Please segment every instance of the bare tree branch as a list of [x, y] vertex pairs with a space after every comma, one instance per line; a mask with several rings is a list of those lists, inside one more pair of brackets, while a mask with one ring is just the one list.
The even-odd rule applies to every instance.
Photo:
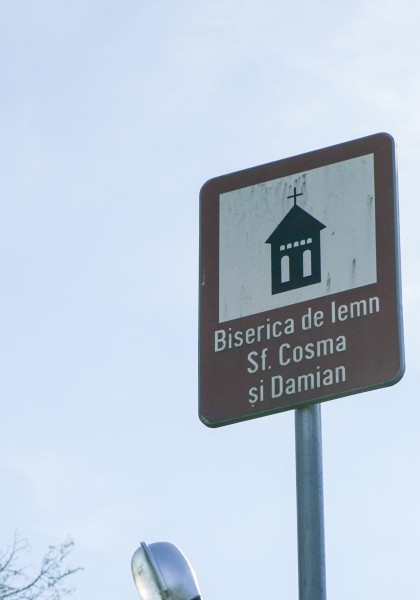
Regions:
[[65, 595], [73, 593], [74, 589], [68, 585], [68, 577], [81, 570], [80, 568], [72, 568], [66, 565], [66, 560], [74, 545], [73, 540], [69, 538], [58, 546], [50, 546], [42, 560], [41, 565], [34, 575], [30, 573], [31, 569], [29, 565], [21, 566], [22, 556], [28, 554], [30, 550], [27, 541], [22, 539], [16, 533], [11, 549], [0, 554], [0, 600], [38, 600], [58, 600]]

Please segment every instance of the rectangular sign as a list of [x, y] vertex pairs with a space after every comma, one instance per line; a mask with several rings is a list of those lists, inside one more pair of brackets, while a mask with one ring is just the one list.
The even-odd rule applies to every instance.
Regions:
[[396, 184], [395, 149], [393, 140], [387, 133], [372, 136], [208, 180], [201, 190], [200, 241], [200, 418], [207, 426], [219, 426], [397, 383], [404, 371]]

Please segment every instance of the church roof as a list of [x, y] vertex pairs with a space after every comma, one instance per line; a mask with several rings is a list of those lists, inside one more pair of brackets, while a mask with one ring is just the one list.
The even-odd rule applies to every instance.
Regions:
[[309, 236], [327, 227], [303, 209], [295, 204], [266, 241], [266, 243], [275, 244], [296, 241]]

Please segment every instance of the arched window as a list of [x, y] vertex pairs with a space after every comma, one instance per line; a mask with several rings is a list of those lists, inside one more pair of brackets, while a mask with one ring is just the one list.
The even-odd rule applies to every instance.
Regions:
[[312, 261], [311, 250], [307, 249], [303, 252], [303, 275], [304, 277], [308, 277], [312, 275]]
[[290, 281], [290, 262], [289, 257], [288, 255], [284, 255], [281, 259], [281, 283], [285, 283]]

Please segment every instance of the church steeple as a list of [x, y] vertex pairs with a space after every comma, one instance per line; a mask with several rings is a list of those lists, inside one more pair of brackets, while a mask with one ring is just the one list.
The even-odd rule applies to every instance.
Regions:
[[321, 254], [320, 233], [326, 226], [298, 205], [296, 199], [304, 193], [298, 193], [295, 186], [292, 195], [287, 196], [287, 199], [293, 199], [294, 204], [266, 241], [266, 243], [271, 245], [271, 259], [272, 295], [313, 284], [321, 282]]

